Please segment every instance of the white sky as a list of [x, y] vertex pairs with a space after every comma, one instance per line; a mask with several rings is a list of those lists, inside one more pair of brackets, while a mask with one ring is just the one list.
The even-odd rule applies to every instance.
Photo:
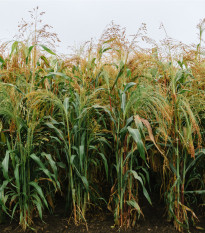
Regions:
[[0, 36], [0, 40], [11, 40], [14, 35], [17, 31], [18, 22], [23, 18], [29, 18], [29, 14], [28, 11], [34, 7], [39, 6], [40, 11], [45, 11], [46, 13], [43, 18], [44, 22], [54, 27], [54, 31], [58, 34], [61, 41], [59, 52], [68, 53], [68, 46], [78, 45], [92, 38], [99, 38], [104, 29], [112, 20], [123, 27], [127, 27], [127, 34], [131, 35], [136, 33], [139, 27], [143, 22], [147, 24], [149, 35], [154, 39], [158, 39], [163, 38], [163, 32], [159, 28], [161, 22], [165, 25], [168, 35], [185, 43], [197, 43], [197, 31], [196, 26], [201, 19], [205, 18], [205, 0], [160, 0], [140, 0], [80, 0], [69, 0], [65, 1], [59, 0], [28, 0], [24, 1], [16, 0], [0, 0], [0, 13], [1, 19]]

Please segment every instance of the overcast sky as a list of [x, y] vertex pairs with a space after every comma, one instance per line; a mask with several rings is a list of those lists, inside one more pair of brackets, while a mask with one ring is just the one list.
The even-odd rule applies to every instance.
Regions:
[[11, 40], [14, 35], [17, 31], [18, 22], [23, 18], [28, 19], [29, 15], [28, 11], [34, 7], [39, 6], [40, 11], [45, 11], [46, 13], [43, 18], [44, 22], [53, 26], [55, 31], [61, 40], [59, 51], [64, 53], [68, 53], [68, 46], [78, 45], [83, 42], [92, 39], [100, 38], [99, 37], [105, 28], [112, 20], [123, 27], [126, 27], [128, 35], [135, 34], [142, 22], [147, 24], [149, 35], [156, 40], [163, 37], [163, 32], [159, 28], [161, 22], [165, 25], [168, 35], [185, 43], [197, 43], [197, 31], [196, 26], [201, 19], [205, 18], [205, 0], [156, 0], [83, 0], [68, 0], [64, 1], [60, 0], [28, 0], [24, 1], [16, 0], [0, 0], [0, 13], [1, 19], [0, 40]]

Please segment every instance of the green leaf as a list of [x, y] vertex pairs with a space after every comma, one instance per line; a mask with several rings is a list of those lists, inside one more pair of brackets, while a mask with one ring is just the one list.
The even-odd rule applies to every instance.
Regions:
[[49, 77], [58, 76], [62, 77], [71, 82], [72, 82], [72, 79], [65, 74], [60, 72], [50, 72], [44, 77]]
[[51, 123], [48, 122], [44, 124], [46, 125], [50, 128], [55, 130], [58, 135], [60, 139], [64, 141], [64, 137], [62, 131], [57, 128]]
[[131, 70], [129, 69], [127, 69], [127, 76], [128, 78], [131, 77]]
[[56, 141], [61, 144], [61, 142], [58, 138], [54, 136], [50, 136], [50, 138], [55, 140]]
[[116, 84], [119, 78], [120, 77], [121, 77], [124, 71], [124, 63], [121, 67], [119, 72], [117, 76], [111, 89], [112, 91], [114, 88], [114, 87]]
[[17, 51], [18, 43], [20, 42], [16, 41], [12, 44], [12, 46], [10, 56], [10, 58], [13, 54], [16, 49]]
[[5, 63], [4, 59], [0, 56], [0, 61], [3, 65]]
[[32, 50], [35, 45], [31, 46], [30, 46], [28, 50], [28, 53], [26, 57], [26, 64], [28, 64], [29, 57]]
[[130, 206], [135, 208], [140, 215], [141, 211], [139, 204], [134, 200], [130, 200], [126, 202], [128, 203], [127, 204]]
[[125, 92], [131, 88], [132, 87], [136, 85], [136, 84], [137, 83], [131, 82], [127, 84], [126, 85], [124, 89], [124, 93]]
[[142, 141], [140, 133], [138, 129], [134, 129], [129, 126], [128, 125], [128, 130], [131, 135], [133, 138], [137, 145], [138, 150], [142, 159], [146, 162], [145, 154], [144, 145]]
[[3, 85], [8, 86], [14, 87], [19, 93], [24, 94], [17, 86], [10, 83], [3, 83]]
[[134, 178], [140, 182], [143, 190], [143, 193], [146, 198], [151, 205], [152, 205], [152, 203], [149, 195], [144, 185], [142, 178], [138, 175], [136, 171], [132, 170], [128, 171], [133, 174]]
[[87, 191], [89, 188], [89, 186], [87, 178], [85, 176], [81, 176], [82, 181]]
[[45, 175], [50, 179], [52, 180], [51, 174], [49, 170], [48, 170], [42, 162], [39, 157], [38, 157], [34, 154], [30, 155], [30, 157], [39, 165], [41, 169], [39, 170], [42, 170]]
[[111, 39], [104, 41], [103, 44], [106, 44], [111, 42], [117, 39], [115, 38], [111, 38]]
[[20, 193], [20, 184], [19, 171], [19, 164], [17, 164], [14, 171], [14, 176], [16, 181], [16, 185], [18, 193], [19, 195]]
[[41, 56], [41, 58], [45, 63], [47, 66], [48, 68], [50, 65], [48, 60], [45, 56]]
[[82, 146], [79, 146], [79, 152], [80, 166], [81, 170], [83, 170], [83, 161], [85, 152], [84, 149], [84, 145], [80, 145]]
[[89, 185], [88, 181], [86, 177], [81, 175], [76, 166], [73, 164], [74, 170], [75, 168], [76, 173], [82, 181], [87, 191], [89, 189]]
[[19, 202], [17, 202], [13, 208], [12, 210], [12, 214], [11, 217], [13, 218], [14, 215], [17, 207], [19, 206]]
[[39, 216], [42, 220], [42, 207], [40, 203], [38, 201], [34, 200], [33, 199], [33, 203], [36, 205], [39, 215]]
[[32, 197], [36, 199], [32, 201], [35, 203], [35, 204], [38, 210], [40, 218], [42, 219], [42, 206], [43, 208], [41, 200], [37, 194], [35, 193], [31, 195], [33, 196]]
[[9, 157], [10, 151], [6, 151], [6, 154], [3, 161], [2, 162], [3, 175], [8, 181], [9, 179], [8, 173], [9, 161]]
[[125, 109], [126, 103], [126, 94], [123, 92], [121, 96], [121, 107], [123, 114]]
[[45, 46], [44, 45], [40, 45], [45, 51], [53, 55], [57, 55], [55, 53]]
[[[8, 184], [10, 182], [8, 180], [4, 180], [1, 186], [0, 187], [0, 192], [4, 192], [4, 190]], [[1, 202], [1, 197], [0, 200]]]
[[106, 175], [107, 180], [108, 178], [108, 165], [107, 160], [104, 154], [103, 153], [99, 153], [99, 154], [101, 157], [103, 161], [105, 169]]
[[47, 161], [48, 160], [51, 167], [54, 173], [56, 181], [57, 181], [58, 177], [57, 171], [57, 167], [55, 162], [52, 158], [51, 155], [44, 152], [42, 153], [41, 154], [46, 157]]
[[65, 163], [61, 162], [57, 162], [57, 164], [60, 168], [65, 169], [66, 167]]
[[205, 194], [205, 190], [196, 190], [192, 191], [184, 191], [185, 194], [189, 193], [194, 194], [201, 194], [199, 195], [204, 194]]
[[102, 50], [102, 54], [103, 53], [107, 51], [113, 49], [109, 47], [110, 48], [106, 48]]
[[195, 153], [196, 158], [192, 160], [192, 161], [188, 166], [186, 169], [185, 174], [187, 174], [187, 173], [196, 163], [201, 157], [205, 156], [205, 149], [202, 149], [198, 151]]
[[76, 156], [77, 155], [72, 155], [70, 159], [70, 162], [73, 167], [74, 165], [74, 160]]
[[34, 187], [36, 191], [39, 195], [43, 201], [47, 208], [48, 208], [48, 205], [44, 195], [42, 189], [36, 182], [32, 181], [33, 182], [29, 182], [29, 186], [30, 185]]
[[67, 96], [64, 100], [63, 105], [65, 110], [66, 116], [68, 114], [69, 106], [69, 99]]

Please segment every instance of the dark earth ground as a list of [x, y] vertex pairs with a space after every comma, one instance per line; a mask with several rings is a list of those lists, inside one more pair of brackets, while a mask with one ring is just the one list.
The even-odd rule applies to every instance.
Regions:
[[[162, 233], [160, 232], [172, 233], [177, 232], [174, 228], [172, 223], [166, 221], [166, 217], [164, 215], [164, 210], [163, 206], [159, 204], [155, 201], [151, 207], [146, 204], [142, 206], [142, 210], [145, 216], [145, 219], [141, 219], [137, 222], [136, 226], [132, 229], [125, 230], [117, 228], [118, 227], [113, 228], [113, 218], [112, 213], [105, 210], [101, 211], [97, 209], [94, 211], [92, 211], [96, 213], [88, 213], [87, 222], [90, 233], [109, 233], [114, 232], [129, 233], [134, 232], [143, 233], [147, 232], [148, 233]], [[75, 226], [72, 221], [68, 222], [68, 217], [64, 213], [64, 205], [59, 200], [54, 215], [48, 214], [44, 214], [43, 218], [44, 222], [38, 219], [34, 220], [34, 227], [37, 233], [73, 233], [86, 232], [86, 228], [85, 225]], [[2, 224], [0, 224], [0, 233], [17, 233], [22, 232], [17, 222], [10, 223], [8, 219]], [[205, 215], [204, 210], [197, 208], [199, 221], [201, 222], [197, 223], [197, 227], [191, 227], [190, 232], [195, 233], [205, 232]], [[34, 232], [27, 229], [27, 233]], [[200, 230], [199, 228], [204, 228]]]

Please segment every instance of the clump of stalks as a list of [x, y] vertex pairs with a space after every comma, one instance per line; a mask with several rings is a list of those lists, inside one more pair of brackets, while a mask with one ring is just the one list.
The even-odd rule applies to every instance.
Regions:
[[[140, 216], [144, 216], [141, 206], [141, 195], [151, 204], [151, 191], [154, 185], [150, 180], [150, 171], [160, 172], [161, 184], [160, 191], [164, 199], [168, 218], [173, 221], [177, 231], [189, 230], [191, 220], [198, 219], [193, 210], [193, 205], [203, 203], [205, 197], [204, 172], [205, 92], [205, 85], [204, 81], [205, 65], [203, 42], [204, 20], [199, 23], [199, 44], [194, 47], [178, 44], [167, 37], [159, 44], [147, 37], [144, 23], [130, 42], [127, 38], [126, 31], [113, 23], [106, 29], [98, 43], [86, 43], [82, 50], [69, 58], [60, 58], [45, 41], [56, 41], [56, 34], [47, 32], [48, 26], [39, 27], [43, 13], [38, 13], [38, 8], [30, 13], [34, 21], [29, 24], [24, 22], [20, 28], [21, 32], [32, 30], [25, 40], [20, 35], [19, 40], [12, 43], [9, 54], [5, 54], [10, 43], [2, 45], [0, 53], [0, 212], [0, 223], [3, 219], [5, 213], [12, 218], [18, 217], [22, 229], [32, 228], [33, 218], [37, 215], [42, 219], [44, 208], [55, 211], [55, 192], [59, 192], [64, 196], [67, 209], [71, 214], [75, 224], [85, 223], [87, 230], [86, 214], [93, 205], [100, 205], [102, 199], [113, 213], [115, 226], [128, 228], [134, 226]], [[141, 39], [148, 42], [151, 49], [141, 49], [136, 42]], [[108, 190], [103, 187], [106, 182], [111, 194], [106, 198]]]

